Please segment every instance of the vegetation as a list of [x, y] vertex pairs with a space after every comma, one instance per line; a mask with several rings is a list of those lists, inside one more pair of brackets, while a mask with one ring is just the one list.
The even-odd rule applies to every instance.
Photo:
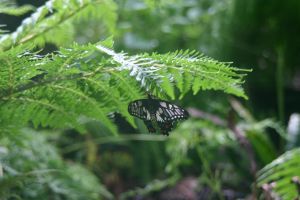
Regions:
[[[297, 46], [299, 28], [281, 30], [282, 25], [289, 21], [299, 24], [300, 3], [296, 0], [284, 3], [276, 0], [274, 4], [252, 0], [242, 4], [236, 0], [216, 1], [198, 0], [149, 1], [75, 0], [23, 1], [24, 5], [5, 0], [0, 0], [0, 186], [0, 199], [222, 199], [300, 199], [299, 140], [300, 128], [299, 105], [294, 103], [299, 99], [299, 75], [295, 66], [299, 65]], [[187, 109], [191, 117], [177, 126], [169, 136], [149, 134], [143, 122], [130, 115], [127, 109], [129, 102], [144, 98], [147, 94], [176, 103]], [[291, 76], [290, 82], [284, 79]]]

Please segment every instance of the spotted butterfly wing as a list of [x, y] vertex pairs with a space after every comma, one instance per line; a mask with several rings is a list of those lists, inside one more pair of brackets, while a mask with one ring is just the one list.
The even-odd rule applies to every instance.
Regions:
[[173, 121], [167, 121], [163, 123], [161, 123], [159, 122], [158, 124], [160, 131], [163, 135], [169, 135], [169, 133], [174, 127], [176, 123], [176, 120], [175, 122]]
[[187, 119], [189, 115], [187, 111], [180, 107], [176, 105], [166, 101], [162, 100], [149, 98], [150, 99], [142, 99], [131, 102], [128, 107], [128, 110], [130, 114], [143, 120], [149, 131], [150, 132], [156, 132], [156, 129], [165, 135], [168, 135], [176, 123], [176, 121]]
[[[169, 135], [169, 132], [174, 128], [175, 122], [168, 121], [161, 123], [162, 122], [157, 122], [160, 133], [162, 133], [164, 135]], [[144, 122], [147, 128], [150, 133], [155, 133], [156, 131], [156, 130], [153, 125], [151, 121], [144, 120]]]

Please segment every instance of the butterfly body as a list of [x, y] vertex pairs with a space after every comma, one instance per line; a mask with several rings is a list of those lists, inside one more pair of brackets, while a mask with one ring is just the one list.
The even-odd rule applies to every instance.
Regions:
[[187, 111], [180, 107], [176, 105], [166, 101], [152, 98], [142, 99], [136, 100], [130, 103], [128, 107], [128, 111], [130, 114], [143, 120], [149, 131], [150, 132], [154, 132], [158, 131], [167, 136], [176, 123], [176, 122], [180, 120], [187, 119], [189, 115], [188, 115]]

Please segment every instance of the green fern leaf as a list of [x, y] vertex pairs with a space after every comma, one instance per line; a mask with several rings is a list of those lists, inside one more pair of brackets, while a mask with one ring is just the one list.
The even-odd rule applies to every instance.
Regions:
[[274, 190], [283, 200], [295, 199], [298, 196], [296, 186], [291, 183], [293, 176], [300, 176], [300, 172], [299, 168], [300, 164], [299, 153], [300, 155], [300, 148], [294, 149], [285, 153], [276, 159], [259, 171], [258, 176], [257, 183], [259, 187], [266, 183], [276, 182]]
[[223, 63], [199, 56], [196, 51], [178, 51], [174, 53], [162, 54], [141, 54], [130, 56], [125, 53], [117, 53], [112, 50], [99, 44], [81, 45], [75, 44], [69, 48], [62, 48], [56, 53], [41, 57], [37, 54], [22, 50], [22, 45], [0, 53], [0, 64], [4, 67], [0, 69], [1, 78], [0, 83], [0, 113], [3, 117], [2, 122], [7, 122], [7, 127], [17, 123], [21, 127], [31, 122], [36, 126], [48, 126], [56, 128], [74, 127], [81, 132], [85, 132], [83, 121], [90, 120], [101, 121], [112, 133], [117, 134], [115, 125], [108, 119], [108, 112], [120, 112], [131, 125], [135, 126], [134, 120], [127, 110], [129, 102], [142, 98], [145, 94], [144, 90], [162, 98], [168, 97], [175, 99], [175, 86], [179, 89], [181, 99], [189, 90], [197, 88], [193, 91], [208, 89], [222, 90], [226, 92], [240, 96], [245, 96], [240, 86], [242, 82], [242, 77], [237, 70]]
[[29, 12], [34, 10], [34, 7], [30, 5], [25, 5], [18, 7], [16, 6], [14, 2], [7, 0], [2, 0], [0, 6], [0, 13], [6, 14], [9, 15], [18, 16], [23, 15]]
[[116, 20], [116, 6], [114, 2], [110, 0], [101, 1], [95, 0], [83, 0], [79, 2], [76, 0], [62, 1], [64, 0], [52, 0], [40, 7], [29, 17], [23, 20], [21, 25], [17, 29], [16, 31], [10, 34], [5, 34], [0, 37], [0, 51], [6, 50], [21, 44], [27, 44], [30, 42], [41, 46], [47, 42], [51, 42], [59, 46], [65, 45], [68, 42], [72, 41], [73, 35], [74, 20], [83, 19], [87, 17], [100, 18], [108, 28], [111, 33], [114, 32]]
[[110, 49], [101, 45], [97, 45], [97, 49], [110, 56], [120, 71], [124, 70], [129, 71], [129, 75], [135, 78], [140, 84], [143, 87], [148, 91], [152, 91], [157, 96], [161, 96], [162, 91], [172, 97], [172, 94], [170, 85], [166, 83], [166, 76], [169, 83], [176, 85], [181, 93], [180, 99], [192, 88], [195, 95], [200, 89], [205, 90], [221, 90], [228, 93], [245, 98], [247, 98], [241, 86], [243, 82], [243, 77], [247, 74], [242, 74], [238, 72], [248, 72], [251, 70], [244, 70], [231, 67], [228, 63], [222, 63], [200, 55], [198, 52], [192, 51], [178, 51], [173, 53], [159, 54], [154, 53], [153, 55], [146, 54], [130, 56], [125, 53], [117, 53]]

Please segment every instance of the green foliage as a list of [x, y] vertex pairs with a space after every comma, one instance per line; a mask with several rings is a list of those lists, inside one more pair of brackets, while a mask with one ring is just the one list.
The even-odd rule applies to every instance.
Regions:
[[173, 85], [177, 86], [181, 94], [181, 99], [191, 88], [194, 94], [198, 93], [200, 89], [205, 90], [211, 89], [216, 90], [222, 90], [225, 92], [246, 98], [244, 93], [240, 86], [243, 82], [243, 78], [246, 74], [239, 73], [239, 71], [247, 72], [249, 70], [243, 70], [231, 67], [229, 63], [221, 63], [207, 57], [201, 56], [199, 52], [186, 50], [187, 51], [177, 51], [172, 53], [162, 54], [152, 53], [154, 54], [144, 54], [132, 56], [129, 56], [125, 53], [117, 53], [103, 46], [96, 46], [99, 50], [106, 53], [111, 56], [115, 62], [120, 66], [120, 70], [126, 70], [130, 71], [130, 76], [133, 76], [140, 84], [143, 87], [148, 91], [152, 91], [157, 96], [161, 96], [161, 93], [165, 93], [173, 99], [175, 98]]
[[46, 42], [50, 42], [56, 45], [67, 45], [73, 41], [74, 33], [74, 27], [72, 22], [75, 20], [87, 18], [91, 18], [101, 19], [111, 32], [113, 32], [116, 20], [116, 13], [115, 11], [116, 7], [114, 2], [110, 0], [101, 1], [95, 0], [84, 0], [79, 2], [75, 0], [66, 1], [60, 0], [47, 1], [46, 4], [40, 7], [29, 17], [23, 20], [22, 24], [17, 29], [15, 32], [1, 36], [0, 43], [0, 50], [6, 50], [18, 45], [32, 43], [43, 46]]
[[257, 155], [257, 159], [263, 164], [263, 166], [270, 163], [270, 162], [276, 158], [277, 154], [277, 152], [274, 145], [270, 139], [270, 135], [269, 137], [267, 134], [266, 128], [271, 128], [275, 130], [283, 140], [286, 139], [286, 134], [282, 127], [277, 123], [270, 119], [265, 119], [265, 120], [258, 122], [253, 123], [248, 125], [248, 128], [246, 128], [246, 135], [248, 139], [251, 143]]
[[267, 184], [275, 181], [274, 193], [275, 192], [284, 200], [294, 199], [300, 194], [298, 194], [296, 185], [292, 185], [292, 178], [296, 176], [300, 177], [299, 164], [300, 166], [300, 161], [299, 157], [300, 149], [298, 148], [288, 151], [276, 159], [259, 171], [258, 176], [258, 184], [257, 182], [258, 187], [262, 187], [263, 184]]
[[34, 7], [30, 5], [25, 5], [18, 7], [14, 4], [16, 3], [10, 0], [1, 0], [0, 9], [0, 14], [2, 13], [10, 15], [19, 16], [29, 12], [30, 11], [34, 10]]
[[[195, 125], [195, 123], [191, 122], [184, 122], [170, 137], [170, 141], [167, 143], [166, 150], [167, 153], [170, 157], [171, 158], [167, 165], [165, 169], [167, 173], [176, 174], [180, 174], [179, 170], [181, 166], [187, 165], [192, 162], [188, 156], [188, 152], [192, 149], [195, 149], [196, 145], [199, 145], [200, 139], [199, 130], [199, 126]], [[186, 131], [187, 127], [189, 127], [189, 131]]]
[[46, 197], [50, 197], [54, 199], [68, 199], [72, 200], [87, 199], [98, 199], [102, 197], [106, 199], [111, 199], [112, 195], [101, 185], [96, 177], [89, 171], [79, 164], [69, 163], [65, 163], [59, 155], [57, 150], [53, 145], [46, 141], [47, 139], [46, 133], [38, 132], [28, 129], [23, 129], [15, 140], [14, 142], [4, 139], [0, 140], [3, 149], [5, 147], [6, 151], [2, 153], [0, 161], [4, 169], [4, 176], [0, 178], [0, 197], [6, 199], [14, 198], [25, 199], [42, 199]]
[[[128, 88], [117, 81], [121, 78], [112, 74], [115, 69], [104, 66], [96, 59], [91, 59], [91, 55], [94, 51], [94, 46], [90, 45], [82, 47], [74, 45], [73, 49], [61, 49], [60, 53], [39, 58], [35, 55], [21, 55], [21, 49], [14, 49], [4, 52], [0, 56], [0, 62], [10, 68], [1, 70], [3, 77], [1, 80], [1, 105], [0, 109], [3, 116], [1, 122], [5, 128], [13, 124], [20, 126], [24, 126], [28, 121], [32, 121], [36, 127], [39, 125], [57, 127], [75, 127], [79, 130], [84, 131], [79, 118], [80, 116], [87, 117], [91, 119], [97, 119], [103, 123], [115, 134], [117, 130], [107, 116], [108, 112], [118, 109], [132, 122], [132, 119], [127, 112], [127, 103], [135, 99], [139, 96], [139, 89], [132, 84], [131, 93], [124, 93]], [[43, 75], [41, 70], [48, 71], [40, 80], [36, 81], [29, 79], [39, 75]], [[113, 72], [100, 74], [100, 70]], [[12, 51], [20, 56], [11, 56]], [[114, 85], [116, 86], [116, 90], [109, 89]], [[120, 77], [126, 80], [126, 77]], [[112, 77], [107, 77], [111, 74]]]
[[131, 198], [137, 196], [145, 196], [150, 194], [151, 193], [155, 192], [160, 191], [166, 187], [174, 185], [178, 178], [176, 175], [165, 180], [153, 180], [152, 182], [148, 183], [146, 187], [142, 188], [138, 188], [128, 191], [124, 193], [120, 196], [120, 200], [123, 200]]
[[[120, 34], [116, 35], [117, 44], [116, 49], [127, 49], [131, 51], [153, 51], [164, 52], [173, 51], [177, 49], [199, 49], [207, 55], [213, 56], [215, 52], [224, 52], [223, 49], [218, 48], [218, 44], [224, 40], [224, 30], [222, 26], [222, 22], [227, 22], [228, 17], [228, 12], [232, 0], [219, 1], [217, 0], [189, 0], [188, 2], [184, 0], [152, 0], [146, 1], [128, 0], [120, 5], [119, 14], [120, 16], [118, 26], [118, 31]], [[157, 6], [153, 10], [153, 5]]]
[[[240, 86], [243, 81], [244, 74], [239, 73], [238, 69], [232, 67], [227, 63], [218, 62], [206, 57], [202, 56], [196, 51], [177, 51], [173, 53], [161, 54], [140, 54], [129, 56], [125, 53], [118, 53], [100, 44], [79, 46], [75, 44], [69, 48], [62, 48], [57, 52], [42, 57], [31, 51], [38, 45], [48, 42], [60, 45], [68, 40], [64, 36], [71, 38], [68, 33], [60, 34], [59, 31], [72, 30], [70, 26], [73, 20], [91, 17], [96, 18], [102, 18], [104, 14], [97, 9], [103, 10], [115, 9], [112, 1], [104, 1], [100, 3], [97, 1], [87, 0], [80, 3], [76, 1], [67, 1], [56, 0], [47, 2], [44, 6], [39, 7], [31, 16], [25, 19], [15, 32], [1, 36], [0, 43], [0, 56], [1, 70], [0, 93], [1, 103], [0, 112], [3, 117], [0, 122], [3, 131], [10, 127], [23, 127], [30, 121], [36, 127], [40, 125], [57, 128], [74, 127], [84, 133], [83, 121], [94, 119], [101, 121], [112, 133], [116, 134], [116, 128], [106, 115], [110, 112], [119, 111], [134, 126], [133, 118], [127, 112], [127, 103], [142, 96], [141, 87], [159, 97], [165, 97], [165, 93], [174, 100], [175, 96], [174, 85], [178, 88], [182, 98], [191, 88], [195, 94], [201, 89], [223, 90], [225, 92], [246, 98]], [[112, 27], [115, 18], [114, 14], [107, 14], [104, 21]], [[31, 46], [27, 45], [31, 41]]]
[[271, 137], [267, 133], [268, 128], [274, 129], [278, 135], [282, 139], [286, 139], [286, 131], [276, 122], [272, 119], [265, 119], [261, 121], [257, 121], [244, 106], [237, 101], [231, 98], [231, 104], [234, 109], [242, 120], [240, 120], [239, 124], [245, 132], [245, 135], [251, 144], [255, 152], [257, 157], [257, 161], [259, 161], [263, 166], [269, 163], [276, 158], [277, 152], [275, 147], [271, 140]]
[[[116, 53], [100, 44], [79, 46], [75, 44], [70, 48], [61, 48], [59, 52], [41, 57], [34, 53], [24, 52], [24, 46], [17, 47], [0, 53], [0, 62], [3, 67], [0, 72], [2, 78], [0, 83], [1, 97], [1, 103], [0, 112], [2, 116], [2, 127], [8, 127], [15, 124], [21, 127], [31, 120], [35, 128], [39, 125], [58, 128], [69, 127], [74, 127], [83, 133], [84, 129], [82, 123], [88, 119], [95, 119], [101, 121], [112, 133], [116, 134], [116, 128], [106, 115], [110, 112], [119, 111], [134, 126], [133, 119], [127, 111], [127, 105], [131, 101], [142, 97], [141, 87], [158, 96], [163, 96], [165, 92], [174, 98], [173, 84], [177, 86], [182, 95], [189, 91], [192, 85], [199, 85], [193, 92], [197, 93], [199, 89], [217, 89], [240, 96], [245, 96], [240, 87], [243, 75], [237, 74], [235, 68], [229, 66], [207, 58], [197, 56], [195, 52], [176, 52], [163, 55], [157, 54], [141, 54], [133, 56], [129, 56], [124, 53]], [[184, 80], [179, 79], [183, 73]]]
[[[59, 155], [56, 148], [49, 144], [44, 132], [35, 132], [23, 128], [29, 126], [35, 129], [44, 128], [61, 130], [70, 128], [75, 129], [81, 133], [90, 133], [89, 122], [101, 124], [93, 142], [94, 147], [109, 142], [122, 142], [130, 140], [167, 140], [161, 136], [130, 135], [120, 137], [116, 125], [107, 115], [112, 112], [119, 112], [131, 126], [136, 127], [134, 119], [127, 111], [128, 102], [145, 97], [148, 92], [160, 98], [169, 99], [183, 98], [189, 92], [195, 95], [202, 90], [217, 90], [247, 99], [242, 87], [245, 76], [249, 71], [232, 67], [230, 63], [216, 61], [194, 50], [179, 50], [167, 53], [139, 53], [131, 54], [114, 51], [112, 39], [97, 43], [83, 45], [73, 42], [78, 29], [82, 29], [82, 21], [92, 18], [97, 22], [101, 21], [110, 34], [114, 33], [117, 19], [116, 4], [110, 0], [101, 1], [95, 0], [71, 1], [53, 0], [36, 9], [31, 16], [23, 20], [22, 24], [12, 33], [5, 33], [0, 36], [0, 128], [1, 146], [9, 151], [1, 162], [4, 168], [4, 175], [1, 179], [0, 191], [3, 197], [10, 198], [13, 190], [17, 197], [28, 199], [41, 199], [46, 196], [50, 196], [54, 199], [111, 199], [112, 195], [102, 186], [94, 175], [80, 164], [66, 163]], [[188, 166], [194, 160], [186, 158], [190, 151], [196, 151], [197, 157], [202, 163], [206, 163], [203, 177], [209, 177], [214, 180], [205, 182], [212, 186], [215, 192], [220, 192], [220, 185], [210, 166], [213, 156], [219, 154], [214, 152], [211, 157], [204, 157], [199, 154], [205, 150], [197, 147], [201, 140], [199, 129], [213, 136], [215, 132], [221, 133], [221, 129], [204, 123], [186, 123], [180, 131], [171, 136], [167, 148], [167, 153], [171, 160], [166, 167], [167, 173], [177, 175], [181, 173], [179, 168]], [[135, 174], [143, 180], [149, 180], [154, 171], [163, 167], [161, 145], [155, 144], [131, 146], [131, 152], [137, 153], [132, 160], [136, 165], [143, 164]], [[171, 183], [167, 177], [166, 181], [159, 181], [152, 184], [146, 190], [140, 189], [124, 194], [124, 198], [138, 194], [145, 194], [162, 188]], [[45, 55], [39, 49], [49, 43], [61, 48]], [[231, 141], [213, 138], [212, 149], [217, 150], [220, 145]], [[112, 159], [118, 168], [129, 166], [119, 164], [117, 159]], [[15, 14], [7, 9], [2, 13]], [[84, 141], [73, 148], [82, 147]], [[191, 130], [191, 124], [196, 127]], [[24, 189], [28, 183], [28, 188]]]

